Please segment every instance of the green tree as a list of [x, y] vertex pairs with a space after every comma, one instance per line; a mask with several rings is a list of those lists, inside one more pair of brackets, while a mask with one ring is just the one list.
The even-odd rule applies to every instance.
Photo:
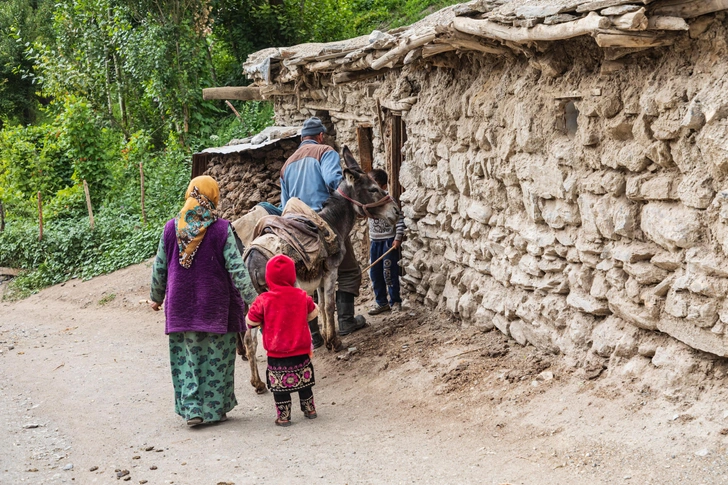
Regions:
[[103, 114], [105, 121], [128, 136], [141, 129], [147, 129], [156, 134], [156, 143], [161, 146], [170, 130], [180, 133], [183, 140], [213, 122], [219, 110], [214, 104], [202, 102], [201, 89], [214, 85], [215, 72], [208, 38], [211, 34], [207, 17], [207, 2], [203, 0], [190, 1], [92, 0], [70, 0], [58, 6], [54, 14], [55, 46], [37, 44], [34, 56], [36, 78], [47, 96], [58, 98], [70, 92], [88, 100], [95, 111]]
[[27, 49], [36, 41], [52, 42], [51, 17], [53, 2], [49, 0], [4, 0], [0, 5], [0, 129], [7, 123], [18, 123], [27, 124], [33, 122], [36, 118], [39, 102], [36, 92], [37, 88], [28, 73], [32, 68], [33, 61], [25, 55]]

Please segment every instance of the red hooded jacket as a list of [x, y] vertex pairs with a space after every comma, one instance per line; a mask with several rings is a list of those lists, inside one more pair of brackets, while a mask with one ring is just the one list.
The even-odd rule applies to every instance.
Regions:
[[318, 309], [313, 300], [305, 291], [294, 286], [296, 281], [295, 265], [292, 259], [284, 255], [277, 255], [268, 261], [266, 268], [266, 280], [269, 291], [258, 296], [250, 308], [246, 320], [249, 326], [263, 326], [263, 344], [269, 357], [283, 358], [309, 354], [311, 350], [312, 340], [307, 321], [315, 319], [318, 314]]

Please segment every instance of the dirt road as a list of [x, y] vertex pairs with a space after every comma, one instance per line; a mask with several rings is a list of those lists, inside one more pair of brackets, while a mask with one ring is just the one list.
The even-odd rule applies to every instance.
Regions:
[[[189, 429], [174, 412], [163, 316], [138, 304], [147, 294], [148, 267], [144, 264], [86, 282], [73, 281], [48, 289], [22, 302], [0, 305], [0, 484], [57, 483], [103, 484], [120, 483], [185, 484], [329, 483], [334, 484], [429, 483], [526, 484], [676, 483], [707, 484], [728, 483], [727, 455], [728, 405], [719, 381], [713, 388], [668, 398], [651, 390], [649, 384], [606, 375], [593, 382], [579, 377], [555, 356], [546, 356], [506, 341], [496, 332], [482, 333], [435, 316], [414, 311], [373, 321], [371, 327], [344, 340], [357, 351], [338, 355], [316, 352], [317, 384], [314, 390], [320, 418], [310, 422], [295, 414], [292, 428], [275, 428], [272, 396], [255, 394], [248, 384], [248, 368], [241, 360], [236, 370], [236, 391], [239, 404], [225, 424]], [[117, 471], [129, 470], [117, 483]]]

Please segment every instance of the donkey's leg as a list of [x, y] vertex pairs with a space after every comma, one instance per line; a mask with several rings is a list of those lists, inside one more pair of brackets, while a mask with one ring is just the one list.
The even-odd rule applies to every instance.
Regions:
[[336, 328], [335, 309], [335, 295], [337, 274], [334, 270], [323, 277], [323, 291], [325, 303], [320, 313], [325, 314], [325, 332], [324, 337], [327, 349], [337, 352], [342, 349], [342, 343], [337, 334]]
[[[319, 330], [323, 338], [327, 348], [330, 337], [328, 333], [328, 326], [327, 322], [328, 320], [328, 316], [325, 311], [326, 305], [326, 298], [325, 291], [323, 286], [317, 288], [319, 313], [318, 317], [319, 321]], [[320, 283], [323, 285], [323, 279]]]
[[257, 394], [261, 394], [266, 392], [266, 385], [262, 382], [258, 371], [256, 354], [257, 352], [257, 342], [258, 328], [246, 330], [244, 341], [246, 353], [250, 366], [251, 373], [250, 382], [255, 389]]

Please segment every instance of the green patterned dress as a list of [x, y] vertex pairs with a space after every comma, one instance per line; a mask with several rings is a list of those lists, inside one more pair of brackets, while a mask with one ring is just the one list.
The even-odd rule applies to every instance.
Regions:
[[[234, 368], [236, 353], [236, 332], [221, 335], [205, 332], [187, 332], [169, 333], [169, 344], [171, 371], [175, 397], [175, 412], [187, 420], [200, 417], [206, 422], [220, 421], [226, 413], [232, 410], [237, 404], [234, 389]], [[232, 229], [229, 229], [224, 249], [225, 266], [246, 304], [250, 305], [257, 295], [236, 244]], [[164, 301], [167, 279], [167, 257], [162, 236], [153, 266], [150, 300], [160, 303]]]

